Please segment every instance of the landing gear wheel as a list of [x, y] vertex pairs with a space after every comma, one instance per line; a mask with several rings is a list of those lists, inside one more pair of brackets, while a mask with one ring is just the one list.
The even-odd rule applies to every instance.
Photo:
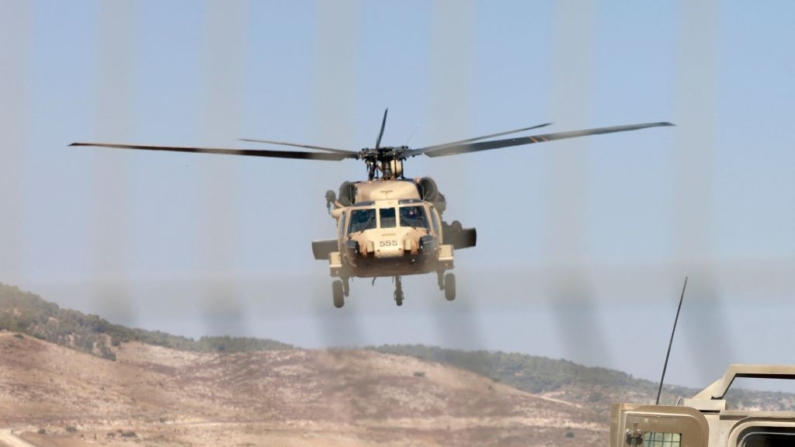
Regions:
[[336, 308], [342, 308], [344, 305], [343, 282], [339, 280], [335, 280], [337, 281], [333, 281], [332, 285], [333, 303]]
[[455, 300], [456, 296], [456, 281], [454, 273], [447, 273], [444, 278], [444, 286], [445, 298], [449, 301]]
[[402, 306], [404, 297], [402, 287], [401, 277], [395, 277], [395, 287], [394, 298], [397, 306]]

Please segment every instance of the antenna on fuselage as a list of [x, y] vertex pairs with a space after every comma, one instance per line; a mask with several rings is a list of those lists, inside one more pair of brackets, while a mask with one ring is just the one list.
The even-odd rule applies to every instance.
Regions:
[[684, 282], [683, 288], [681, 294], [678, 307], [668, 348], [665, 360], [661, 378], [656, 399], [655, 405], [659, 405], [662, 387], [663, 385], [668, 363], [675, 332], [683, 301], [688, 279], [686, 275]]
[[408, 147], [411, 140], [415, 134], [419, 127], [419, 124], [415, 124], [413, 129], [406, 141], [405, 146]]

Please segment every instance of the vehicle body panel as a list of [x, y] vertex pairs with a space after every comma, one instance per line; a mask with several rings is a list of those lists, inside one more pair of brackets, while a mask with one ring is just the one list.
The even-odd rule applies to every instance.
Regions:
[[[617, 404], [612, 406], [610, 442], [611, 447], [639, 446], [652, 447], [781, 447], [795, 445], [795, 411], [729, 410], [724, 397], [736, 377], [775, 379], [795, 379], [795, 366], [765, 365], [736, 365], [730, 366], [724, 376], [690, 399], [681, 399], [678, 406]], [[669, 440], [678, 440], [678, 442], [655, 442], [650, 440], [653, 434], [669, 434]]]

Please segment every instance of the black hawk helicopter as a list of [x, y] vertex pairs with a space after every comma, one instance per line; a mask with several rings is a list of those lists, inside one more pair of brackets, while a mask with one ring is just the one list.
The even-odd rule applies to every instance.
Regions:
[[399, 307], [404, 301], [401, 276], [436, 272], [439, 287], [450, 302], [456, 298], [456, 283], [453, 268], [454, 251], [476, 246], [477, 235], [475, 228], [464, 228], [457, 220], [449, 224], [441, 218], [447, 203], [432, 177], [405, 178], [403, 162], [414, 156], [441, 157], [581, 137], [673, 125], [667, 122], [648, 123], [552, 133], [495, 140], [493, 138], [547, 127], [550, 123], [516, 129], [448, 143], [418, 148], [403, 146], [381, 146], [388, 113], [387, 109], [374, 147], [356, 151], [263, 139], [242, 139], [242, 141], [308, 149], [313, 151], [299, 151], [167, 146], [77, 142], [70, 145], [128, 149], [328, 161], [361, 160], [367, 167], [367, 181], [342, 182], [337, 194], [330, 189], [326, 194], [326, 202], [330, 215], [338, 222], [336, 239], [315, 241], [311, 245], [315, 259], [328, 261], [332, 278], [333, 305], [339, 309], [350, 292], [349, 279], [355, 277], [367, 278], [392, 277], [395, 283], [394, 300]]

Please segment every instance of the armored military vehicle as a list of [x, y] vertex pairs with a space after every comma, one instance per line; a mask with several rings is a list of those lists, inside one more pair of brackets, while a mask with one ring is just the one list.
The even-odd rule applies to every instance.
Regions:
[[722, 378], [689, 399], [680, 399], [676, 406], [616, 404], [611, 407], [610, 447], [795, 447], [795, 411], [783, 411], [733, 410], [728, 408], [725, 397], [735, 378], [795, 379], [795, 366], [748, 365], [736, 364], [730, 366]]

